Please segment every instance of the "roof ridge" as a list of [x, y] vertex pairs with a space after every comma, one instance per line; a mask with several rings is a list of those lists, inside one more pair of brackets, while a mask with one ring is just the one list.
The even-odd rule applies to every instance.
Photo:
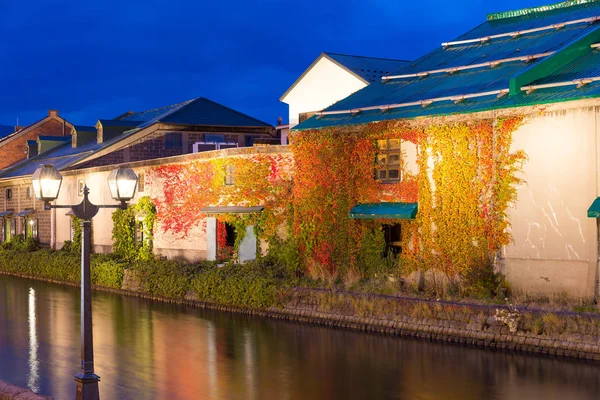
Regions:
[[491, 13], [486, 16], [486, 20], [489, 21], [518, 17], [550, 11], [586, 4], [598, 2], [598, 0], [567, 0], [565, 1], [541, 6], [522, 9], [513, 10], [495, 13]]
[[[181, 102], [172, 104], [164, 106], [146, 110], [135, 112], [135, 111], [131, 114], [127, 115], [127, 116], [138, 115], [142, 114], [161, 110], [171, 108], [175, 108], [177, 107], [187, 105], [184, 103], [188, 103], [193, 101], [196, 99], [190, 99], [192, 100], [188, 100]], [[120, 120], [119, 118], [124, 116], [128, 113], [126, 113], [112, 120]]]
[[363, 58], [374, 59], [392, 61], [407, 62], [411, 62], [411, 60], [397, 59], [380, 57], [376, 57], [357, 55], [348, 54], [329, 52], [323, 52], [323, 54], [330, 55], [335, 55], [352, 57]]
[[[272, 126], [272, 125], [246, 114], [217, 102], [202, 96], [194, 100], [194, 102], [201, 99], [209, 102], [226, 109], [237, 114], [253, 120], [262, 123], [260, 124], [264, 124], [267, 126]], [[174, 113], [170, 115], [169, 116], [169, 117], [184, 109], [183, 106], [181, 109]]]

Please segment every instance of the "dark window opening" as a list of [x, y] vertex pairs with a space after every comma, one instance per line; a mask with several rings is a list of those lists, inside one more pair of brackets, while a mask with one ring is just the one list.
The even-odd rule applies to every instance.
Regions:
[[383, 229], [386, 246], [384, 256], [395, 255], [400, 254], [402, 250], [401, 243], [401, 224], [386, 225], [383, 225]]
[[170, 132], [165, 134], [164, 139], [164, 148], [167, 149], [182, 149], [182, 134], [179, 132]]
[[226, 246], [229, 247], [234, 247], [237, 235], [234, 226], [228, 223], [225, 223], [226, 235]]
[[7, 201], [8, 200], [12, 199], [12, 189], [8, 188], [8, 190], [7, 188], [5, 192], [6, 196]]
[[205, 134], [204, 142], [207, 143], [221, 143], [225, 142], [225, 135], [213, 134]]
[[376, 164], [375, 179], [380, 181], [392, 183], [401, 181], [401, 156], [400, 139], [382, 139], [377, 141], [377, 147]]

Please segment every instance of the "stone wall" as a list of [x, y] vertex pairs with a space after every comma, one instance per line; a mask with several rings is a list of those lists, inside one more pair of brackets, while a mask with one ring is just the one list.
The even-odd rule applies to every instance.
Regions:
[[51, 400], [51, 398], [46, 396], [39, 395], [27, 389], [21, 388], [0, 380], [0, 400]]

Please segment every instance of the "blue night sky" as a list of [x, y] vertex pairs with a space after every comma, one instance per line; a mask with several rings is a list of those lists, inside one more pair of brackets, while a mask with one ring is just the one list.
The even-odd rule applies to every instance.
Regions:
[[55, 108], [72, 123], [91, 125], [99, 118], [112, 118], [129, 110], [140, 111], [203, 96], [273, 124], [280, 115], [287, 121], [287, 105], [279, 102], [279, 97], [322, 51], [387, 58], [414, 59], [484, 21], [486, 13], [544, 5], [553, 0], [464, 0], [459, 2], [427, 0], [406, 2], [394, 0], [336, 1], [223, 1], [205, 2], [194, 0], [2, 0], [0, 4], [0, 47], [3, 60], [0, 77], [0, 124], [27, 125], [44, 117], [48, 109]]

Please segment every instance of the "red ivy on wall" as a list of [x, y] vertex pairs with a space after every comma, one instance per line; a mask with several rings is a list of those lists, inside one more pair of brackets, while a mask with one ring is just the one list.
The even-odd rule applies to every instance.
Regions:
[[[198, 226], [205, 216], [200, 210], [208, 206], [265, 206], [265, 210], [259, 217], [265, 228], [270, 234], [283, 219], [283, 210], [288, 201], [291, 184], [292, 159], [290, 154], [247, 154], [247, 155], [223, 157], [219, 158], [158, 166], [151, 169], [147, 174], [149, 180], [161, 188], [162, 195], [155, 199], [159, 229], [163, 232], [170, 232], [180, 237], [186, 236], [194, 226]], [[233, 166], [234, 185], [225, 185], [226, 166]]]

